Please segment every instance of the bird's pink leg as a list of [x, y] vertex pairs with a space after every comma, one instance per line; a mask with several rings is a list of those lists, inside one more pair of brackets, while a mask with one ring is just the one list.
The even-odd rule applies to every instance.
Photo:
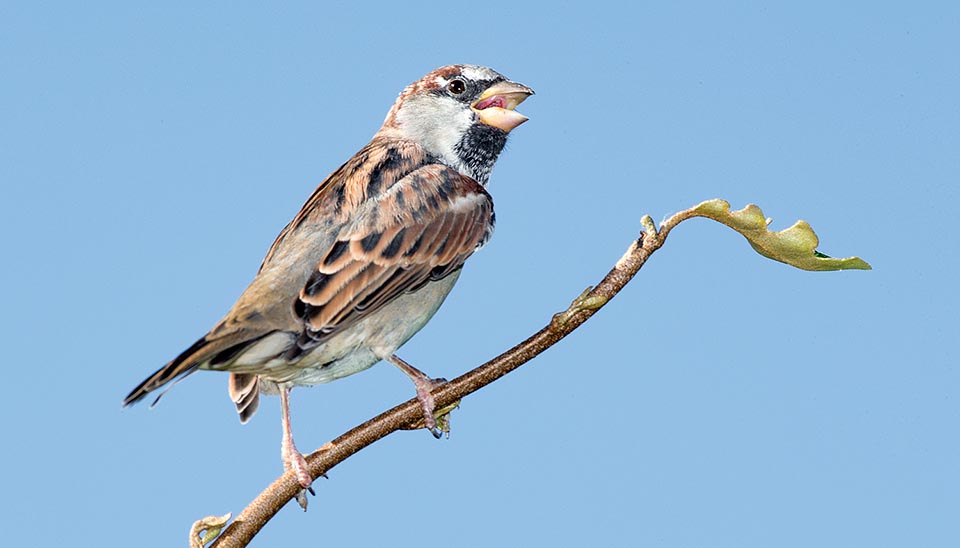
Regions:
[[424, 425], [436, 438], [440, 438], [444, 431], [449, 431], [449, 427], [445, 425], [443, 429], [438, 428], [437, 421], [434, 415], [435, 403], [431, 391], [445, 381], [442, 379], [432, 379], [424, 373], [395, 355], [391, 355], [387, 360], [403, 371], [413, 382], [416, 388], [417, 398], [421, 405], [424, 415]]
[[282, 443], [281, 452], [285, 470], [294, 470], [296, 476], [300, 484], [305, 490], [310, 488], [312, 483], [312, 479], [307, 469], [305, 458], [297, 449], [294, 443], [291, 426], [289, 406], [289, 394], [290, 388], [280, 386], [280, 392], [282, 415]]

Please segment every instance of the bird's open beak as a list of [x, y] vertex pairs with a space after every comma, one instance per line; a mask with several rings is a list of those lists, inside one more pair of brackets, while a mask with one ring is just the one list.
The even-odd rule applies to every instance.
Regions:
[[485, 124], [508, 132], [529, 119], [527, 117], [513, 110], [528, 97], [534, 94], [533, 90], [523, 85], [508, 81], [504, 81], [495, 84], [482, 93], [478, 100], [471, 104], [471, 108], [478, 113], [481, 122]]

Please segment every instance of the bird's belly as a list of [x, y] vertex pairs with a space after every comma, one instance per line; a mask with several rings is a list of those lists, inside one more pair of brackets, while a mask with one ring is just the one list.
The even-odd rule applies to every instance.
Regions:
[[355, 324], [312, 350], [295, 362], [280, 364], [261, 373], [261, 377], [274, 382], [296, 385], [311, 385], [325, 383], [366, 370], [383, 359], [391, 355], [425, 325], [437, 311], [459, 276], [459, 271], [438, 281], [429, 283], [415, 292], [402, 295], [369, 317]]

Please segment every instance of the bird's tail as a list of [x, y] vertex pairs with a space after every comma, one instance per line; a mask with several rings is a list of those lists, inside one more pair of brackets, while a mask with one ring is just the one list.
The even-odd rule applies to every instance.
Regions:
[[[203, 360], [203, 356], [208, 355], [207, 348], [210, 342], [205, 337], [200, 339], [170, 362], [151, 375], [130, 392], [123, 401], [123, 406], [128, 406], [141, 400], [154, 391], [173, 381], [177, 381], [194, 372]], [[159, 397], [153, 403], [159, 402]]]
[[[226, 364], [238, 355], [250, 345], [260, 339], [260, 335], [245, 339], [242, 334], [236, 333], [241, 336], [213, 337], [209, 334], [197, 341], [174, 359], [151, 375], [130, 392], [123, 401], [123, 406], [128, 406], [141, 400], [150, 393], [172, 382], [176, 383], [205, 364], [213, 365]], [[151, 405], [155, 405], [163, 394], [162, 392]]]

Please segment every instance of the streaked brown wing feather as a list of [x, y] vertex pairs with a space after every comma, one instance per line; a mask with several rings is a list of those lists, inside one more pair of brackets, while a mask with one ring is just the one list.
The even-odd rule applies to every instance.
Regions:
[[280, 233], [263, 260], [261, 270], [272, 260], [280, 248], [289, 237], [304, 225], [322, 221], [338, 224], [348, 223], [354, 214], [371, 195], [376, 195], [424, 163], [425, 155], [423, 148], [413, 143], [375, 137], [374, 139], [321, 182], [306, 201], [299, 212]]
[[402, 294], [417, 288], [431, 280], [439, 279], [458, 269], [470, 255], [486, 242], [493, 230], [493, 208], [491, 198], [477, 182], [445, 166], [430, 164], [397, 181], [391, 188], [363, 205], [368, 210], [358, 218], [365, 220], [342, 229], [328, 253], [322, 258], [300, 294], [296, 309], [304, 323], [305, 330], [300, 344], [314, 345], [381, 308]]

